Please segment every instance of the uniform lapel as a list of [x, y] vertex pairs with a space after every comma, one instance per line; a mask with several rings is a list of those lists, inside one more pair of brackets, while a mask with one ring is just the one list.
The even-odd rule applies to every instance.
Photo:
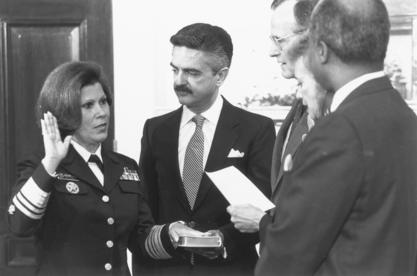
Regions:
[[[237, 127], [240, 124], [234, 111], [235, 107], [234, 107], [224, 99], [223, 106], [215, 132], [205, 168], [205, 171], [215, 171], [223, 168], [229, 152], [238, 137]], [[213, 185], [205, 173], [204, 173], [200, 186], [196, 201], [194, 207], [194, 211], [200, 206], [209, 191]]]
[[108, 151], [103, 148], [102, 147], [102, 152], [104, 171], [104, 189], [106, 192], [110, 192], [112, 190], [119, 180], [123, 172], [123, 168], [117, 159], [112, 156]]
[[66, 158], [61, 162], [60, 166], [73, 175], [82, 180], [86, 183], [94, 187], [99, 189], [103, 189], [102, 185], [92, 172], [88, 165], [76, 151], [71, 145], [70, 146]]

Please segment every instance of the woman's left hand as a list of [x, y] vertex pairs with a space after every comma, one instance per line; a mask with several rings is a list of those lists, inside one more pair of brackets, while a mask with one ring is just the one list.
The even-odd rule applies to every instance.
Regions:
[[41, 123], [43, 139], [45, 151], [45, 156], [42, 161], [42, 165], [43, 164], [48, 173], [53, 174], [61, 161], [66, 156], [72, 136], [68, 136], [62, 141], [56, 118], [49, 111], [46, 113], [44, 113], [44, 119], [41, 119]]

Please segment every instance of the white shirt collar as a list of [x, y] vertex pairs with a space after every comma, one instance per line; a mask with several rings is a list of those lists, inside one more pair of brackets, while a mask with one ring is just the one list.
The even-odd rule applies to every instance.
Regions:
[[382, 77], [386, 74], [382, 71], [378, 71], [376, 72], [369, 73], [361, 76], [350, 81], [337, 90], [334, 95], [330, 109], [331, 112], [334, 112], [345, 99], [357, 88], [364, 83], [370, 80]]
[[75, 141], [71, 139], [71, 143], [74, 148], [78, 153], [85, 161], [86, 162], [88, 162], [89, 158], [90, 158], [91, 154], [94, 154], [98, 156], [101, 161], [102, 163], [103, 161], [101, 154], [101, 144], [100, 144], [95, 153], [90, 153], [90, 152], [85, 149], [85, 148]]
[[[210, 108], [202, 113], [201, 114], [205, 119], [207, 121], [216, 125], [219, 119], [223, 103], [223, 99], [219, 94], [216, 99]], [[180, 129], [192, 119], [196, 114], [189, 109], [189, 108], [184, 105], [183, 108], [182, 118], [181, 120]]]

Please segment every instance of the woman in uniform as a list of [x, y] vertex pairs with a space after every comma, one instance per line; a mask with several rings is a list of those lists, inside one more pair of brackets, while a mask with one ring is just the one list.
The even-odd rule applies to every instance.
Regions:
[[174, 223], [170, 225], [155, 225], [139, 184], [138, 167], [135, 161], [127, 157], [104, 148], [101, 144], [108, 136], [110, 114], [111, 94], [99, 66], [90, 62], [70, 62], [59, 66], [48, 75], [38, 99], [37, 110], [43, 134], [44, 150], [43, 159], [32, 157], [18, 164], [19, 174], [8, 212], [9, 226], [12, 232], [21, 236], [35, 234], [37, 243], [39, 264], [38, 275], [129, 275], [126, 254], [126, 249], [139, 251], [144, 258], [170, 258], [175, 251], [171, 240], [177, 240], [178, 235], [195, 233], [180, 223]]

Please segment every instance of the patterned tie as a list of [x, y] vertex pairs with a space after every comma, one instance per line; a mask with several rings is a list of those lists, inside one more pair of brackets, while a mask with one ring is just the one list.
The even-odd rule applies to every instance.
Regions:
[[204, 135], [202, 129], [203, 124], [205, 118], [198, 114], [191, 119], [196, 125], [194, 133], [190, 140], [186, 149], [184, 160], [183, 175], [183, 181], [184, 187], [191, 209], [195, 206], [194, 205], [203, 173], [203, 166], [204, 144]]
[[88, 162], [91, 163], [95, 163], [101, 171], [103, 173], [104, 166], [103, 165], [103, 164], [97, 155], [93, 154], [91, 154], [89, 159]]

